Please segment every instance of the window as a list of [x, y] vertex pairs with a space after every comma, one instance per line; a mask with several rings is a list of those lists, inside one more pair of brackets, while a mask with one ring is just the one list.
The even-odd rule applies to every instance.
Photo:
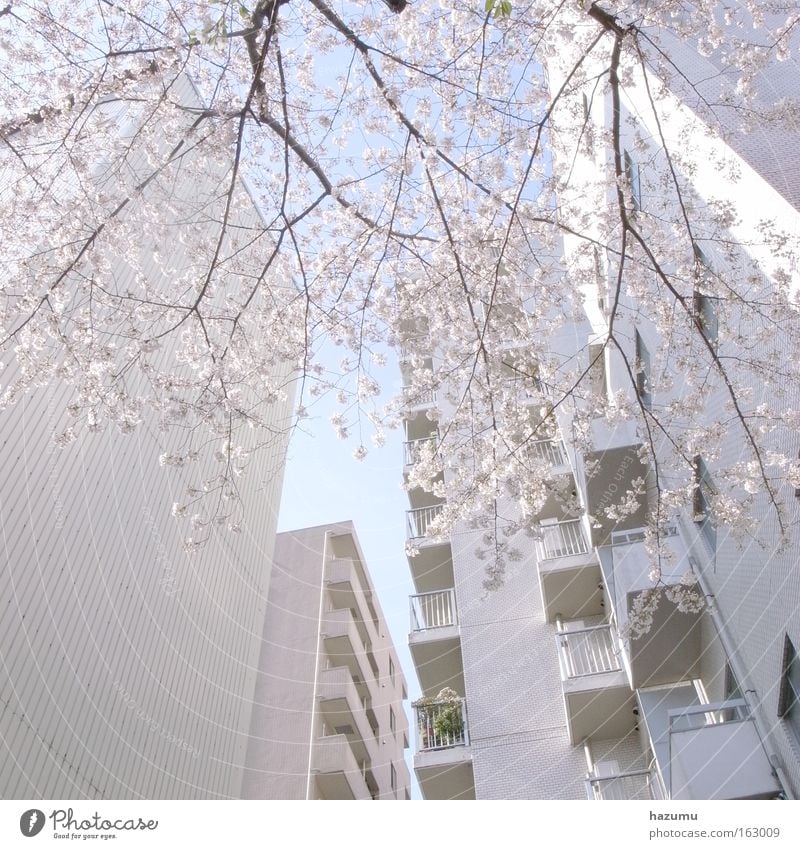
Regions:
[[[724, 691], [724, 701], [734, 701], [743, 699], [744, 697], [730, 663], [726, 661], [725, 666]], [[723, 721], [734, 721], [737, 717], [737, 710], [733, 707], [722, 712], [722, 717]]]
[[778, 716], [786, 722], [800, 742], [800, 661], [795, 648], [787, 633], [784, 642], [778, 703]]
[[650, 355], [638, 331], [635, 331], [635, 352], [636, 362], [635, 366], [636, 386], [637, 394], [643, 406], [649, 409], [651, 407], [652, 399], [650, 390], [651, 384], [651, 370]]
[[716, 552], [717, 540], [717, 531], [711, 504], [715, 489], [709, 471], [702, 457], [698, 455], [694, 459], [694, 474], [695, 478], [694, 499], [694, 521], [699, 527], [701, 534], [712, 550]]
[[642, 207], [641, 183], [639, 166], [629, 152], [625, 149], [623, 157], [625, 174], [629, 184], [631, 192], [631, 199], [634, 211], [639, 211]]
[[389, 659], [389, 676], [392, 684], [396, 683], [395, 682], [395, 669], [393, 661], [391, 657]]
[[[717, 342], [718, 332], [717, 299], [703, 291], [703, 283], [701, 278], [696, 287], [693, 298], [693, 304], [695, 321], [706, 337], [712, 344]], [[698, 245], [694, 244], [693, 248], [696, 262], [698, 277], [708, 277], [712, 270], [712, 266], [707, 256]]]
[[[800, 487], [796, 487], [794, 491], [795, 497], [800, 498]], [[800, 451], [798, 454], [798, 458], [800, 461]]]
[[390, 730], [394, 733], [396, 730], [396, 721], [395, 714], [391, 706], [389, 709], [389, 724]]
[[717, 342], [718, 333], [717, 299], [699, 292], [695, 292], [694, 297], [694, 309], [695, 321], [706, 337], [713, 344]]
[[591, 120], [589, 100], [585, 92], [582, 95], [583, 117], [583, 131], [587, 152], [591, 155], [594, 151], [594, 144]]
[[589, 388], [594, 400], [598, 401], [604, 408], [608, 401], [607, 379], [605, 353], [605, 343], [598, 343], [596, 344], [590, 344], [588, 349], [589, 361], [589, 369], [588, 374]]
[[397, 775], [395, 767], [393, 763], [390, 766], [390, 785], [392, 790], [397, 790]]

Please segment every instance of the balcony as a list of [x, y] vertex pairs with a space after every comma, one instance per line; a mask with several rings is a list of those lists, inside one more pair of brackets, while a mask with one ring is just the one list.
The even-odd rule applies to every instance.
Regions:
[[762, 799], [775, 798], [781, 791], [744, 699], [737, 699], [714, 704], [699, 705], [669, 711], [670, 799]]
[[591, 435], [595, 450], [584, 455], [586, 509], [592, 517], [591, 530], [591, 541], [593, 545], [602, 545], [607, 543], [612, 532], [643, 526], [646, 522], [648, 507], [646, 487], [639, 498], [638, 509], [623, 519], [611, 519], [604, 515], [606, 510], [620, 503], [630, 492], [635, 490], [638, 481], [648, 482], [649, 476], [649, 466], [640, 458], [641, 441], [636, 432], [635, 422], [628, 420], [608, 424], [603, 418], [592, 421]]
[[410, 596], [411, 627], [408, 643], [423, 691], [437, 691], [446, 686], [458, 691], [464, 691], [463, 663], [454, 592], [450, 589]]
[[[628, 657], [632, 687], [660, 686], [698, 677], [702, 652], [702, 613], [683, 613], [668, 599], [663, 589], [658, 591], [657, 605], [652, 613], [652, 624], [646, 633], [628, 640], [625, 647]], [[626, 626], [641, 593], [653, 590], [652, 570], [654, 565], [652, 555], [647, 551], [644, 529], [613, 534], [612, 545], [599, 549], [600, 560], [615, 618], [620, 628]], [[691, 567], [689, 552], [682, 535], [673, 527], [665, 529], [662, 541], [664, 552], [660, 566], [661, 587], [678, 584]]]
[[635, 729], [636, 721], [636, 703], [621, 663], [621, 654], [616, 635], [609, 624], [580, 628], [569, 627], [556, 635], [564, 701], [570, 740], [574, 745], [585, 739], [610, 739], [623, 737]]
[[428, 409], [436, 405], [436, 395], [435, 390], [428, 388], [423, 388], [411, 386], [404, 386], [402, 390], [402, 398], [405, 409], [411, 412]]
[[371, 761], [377, 750], [375, 731], [368, 716], [369, 700], [359, 692], [347, 669], [343, 667], [333, 667], [321, 671], [318, 680], [318, 696], [321, 715], [326, 725], [338, 735], [345, 736], [358, 762]]
[[414, 760], [414, 765], [425, 799], [474, 799], [474, 786], [465, 699], [457, 700], [426, 700], [425, 704], [416, 707], [416, 717], [418, 750]]
[[640, 770], [599, 777], [587, 777], [586, 782], [588, 800], [655, 800], [663, 798], [658, 787], [657, 781], [649, 770]]
[[526, 449], [531, 457], [549, 464], [555, 469], [560, 469], [564, 468], [569, 470], [569, 462], [562, 441], [557, 439], [544, 439], [531, 442], [526, 445]]
[[440, 544], [419, 544], [426, 543], [424, 539], [414, 541], [417, 552], [415, 556], [407, 558], [414, 585], [419, 592], [437, 591], [442, 587], [448, 587], [453, 586], [454, 582], [451, 547], [448, 541]]
[[541, 523], [541, 538], [537, 544], [537, 560], [546, 621], [554, 622], [558, 616], [568, 619], [579, 619], [603, 614], [602, 574], [598, 560], [589, 545], [580, 520], [572, 520], [564, 522]]
[[353, 615], [349, 609], [340, 609], [326, 613], [322, 625], [322, 637], [327, 655], [333, 667], [348, 667], [350, 675], [359, 687], [362, 695], [368, 694], [370, 681], [374, 687], [377, 667], [369, 645], [363, 642]]
[[443, 700], [426, 702], [424, 706], [416, 706], [416, 713], [418, 737], [418, 751], [422, 752], [466, 746], [469, 741], [465, 699], [455, 701]]
[[544, 439], [525, 443], [520, 447], [524, 455], [524, 463], [533, 476], [548, 479], [548, 495], [536, 514], [539, 521], [550, 520], [560, 520], [576, 516], [579, 505], [574, 473], [563, 445], [560, 439]]
[[313, 771], [316, 776], [316, 782], [319, 798], [329, 800], [344, 800], [348, 799], [367, 800], [372, 796], [366, 782], [364, 768], [357, 763], [346, 734], [335, 734], [317, 738], [313, 753]]
[[404, 462], [406, 466], [410, 466], [414, 465], [419, 461], [420, 453], [420, 449], [424, 446], [436, 446], [438, 439], [437, 435], [433, 435], [421, 438], [404, 441]]
[[328, 562], [325, 575], [326, 582], [334, 608], [356, 611], [357, 615], [355, 622], [362, 643], [366, 645], [379, 639], [376, 622], [377, 614], [373, 615], [374, 609], [371, 589], [364, 587], [364, 580], [358, 569], [354, 560], [350, 558], [337, 558]]
[[641, 715], [663, 786], [670, 799], [730, 800], [775, 798], [781, 791], [744, 699], [739, 699], [710, 704], [702, 704], [693, 684], [680, 684], [667, 688], [640, 691], [638, 695]]
[[443, 504], [440, 503], [423, 507], [415, 508], [406, 511], [406, 521], [407, 539], [413, 540], [419, 544], [423, 542], [428, 538], [429, 530], [431, 526], [440, 515], [443, 509]]

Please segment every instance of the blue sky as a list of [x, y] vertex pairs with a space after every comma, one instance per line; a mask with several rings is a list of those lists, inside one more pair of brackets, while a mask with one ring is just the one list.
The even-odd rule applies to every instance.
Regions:
[[[278, 527], [282, 531], [346, 520], [353, 520], [385, 616], [405, 673], [411, 701], [420, 693], [407, 644], [409, 625], [409, 596], [414, 590], [405, 553], [405, 511], [408, 507], [407, 497], [402, 487], [403, 432], [399, 429], [386, 431], [386, 443], [380, 448], [372, 447], [365, 459], [359, 462], [352, 457], [359, 440], [340, 441], [336, 436], [328, 420], [331, 413], [338, 410], [333, 397], [318, 399], [311, 409], [311, 416], [305, 420], [303, 430], [296, 430], [290, 443]], [[399, 370], [395, 369], [396, 382], [389, 390], [399, 392]], [[421, 798], [412, 777], [413, 798]], [[410, 729], [410, 745], [415, 746], [413, 725]]]

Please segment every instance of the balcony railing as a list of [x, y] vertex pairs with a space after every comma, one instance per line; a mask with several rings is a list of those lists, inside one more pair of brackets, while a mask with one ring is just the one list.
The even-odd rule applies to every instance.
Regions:
[[456, 616], [455, 597], [452, 589], [415, 595], [410, 597], [411, 630], [415, 632], [451, 626], [455, 625], [457, 621]]
[[549, 463], [554, 466], [563, 466], [568, 464], [566, 453], [560, 440], [554, 440], [546, 439], [528, 443], [527, 449], [532, 457]]
[[402, 388], [402, 398], [405, 405], [411, 407], [417, 407], [430, 406], [434, 405], [436, 397], [435, 391], [432, 389], [421, 388], [412, 386], [407, 386]]
[[589, 777], [586, 781], [588, 798], [592, 800], [648, 800], [661, 798], [657, 791], [653, 778], [649, 770], [639, 770], [602, 777]]
[[610, 625], [602, 625], [593, 627], [558, 633], [556, 637], [559, 650], [559, 660], [564, 680], [621, 670], [620, 657], [614, 634]]
[[692, 705], [685, 708], [669, 711], [669, 730], [670, 734], [693, 730], [729, 722], [742, 722], [748, 720], [750, 716], [748, 705], [744, 699], [730, 699], [726, 701], [710, 704]]
[[589, 547], [580, 520], [571, 520], [571, 521], [542, 525], [541, 528], [542, 536], [539, 542], [539, 553], [540, 559], [545, 560], [576, 555], [589, 552]]
[[406, 513], [407, 521], [407, 537], [411, 539], [425, 538], [428, 534], [428, 530], [430, 526], [442, 511], [444, 505], [439, 504], [430, 506], [408, 510]]
[[438, 701], [416, 707], [419, 747], [419, 751], [428, 751], [469, 745], [466, 706], [464, 698], [457, 701]]
[[437, 440], [437, 436], [433, 435], [432, 436], [411, 440], [404, 442], [404, 461], [406, 465], [413, 465], [419, 461], [420, 452], [420, 448], [425, 445], [435, 445]]

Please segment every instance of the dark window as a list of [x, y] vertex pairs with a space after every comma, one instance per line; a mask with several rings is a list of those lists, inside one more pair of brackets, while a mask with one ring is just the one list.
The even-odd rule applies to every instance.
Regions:
[[638, 165], [630, 153], [626, 150], [624, 153], [624, 167], [626, 176], [630, 187], [632, 204], [635, 211], [641, 210], [642, 204], [640, 170]]
[[392, 790], [397, 790], [397, 777], [396, 770], [393, 763], [390, 766], [390, 785]]
[[393, 710], [390, 706], [389, 711], [389, 724], [391, 732], [395, 732], [396, 728], [396, 724], [395, 715]]
[[700, 279], [696, 285], [693, 301], [694, 315], [696, 323], [710, 342], [716, 343], [718, 335], [718, 299], [706, 293], [703, 281], [707, 279], [713, 270], [710, 260], [698, 245], [694, 244], [693, 248], [696, 262], [696, 271]]
[[637, 393], [644, 407], [650, 408], [652, 401], [651, 390], [651, 370], [650, 355], [638, 331], [635, 331], [635, 354], [636, 360], [635, 367], [636, 385]]
[[784, 642], [778, 703], [778, 716], [785, 720], [800, 742], [800, 661], [795, 648], [787, 633]]
[[694, 457], [694, 474], [695, 478], [694, 497], [694, 522], [699, 525], [702, 535], [712, 550], [716, 552], [717, 540], [717, 531], [711, 503], [715, 492], [714, 485], [707, 467], [701, 456]]
[[717, 299], [695, 291], [694, 298], [694, 308], [695, 320], [706, 337], [712, 344], [717, 342], [718, 332]]

